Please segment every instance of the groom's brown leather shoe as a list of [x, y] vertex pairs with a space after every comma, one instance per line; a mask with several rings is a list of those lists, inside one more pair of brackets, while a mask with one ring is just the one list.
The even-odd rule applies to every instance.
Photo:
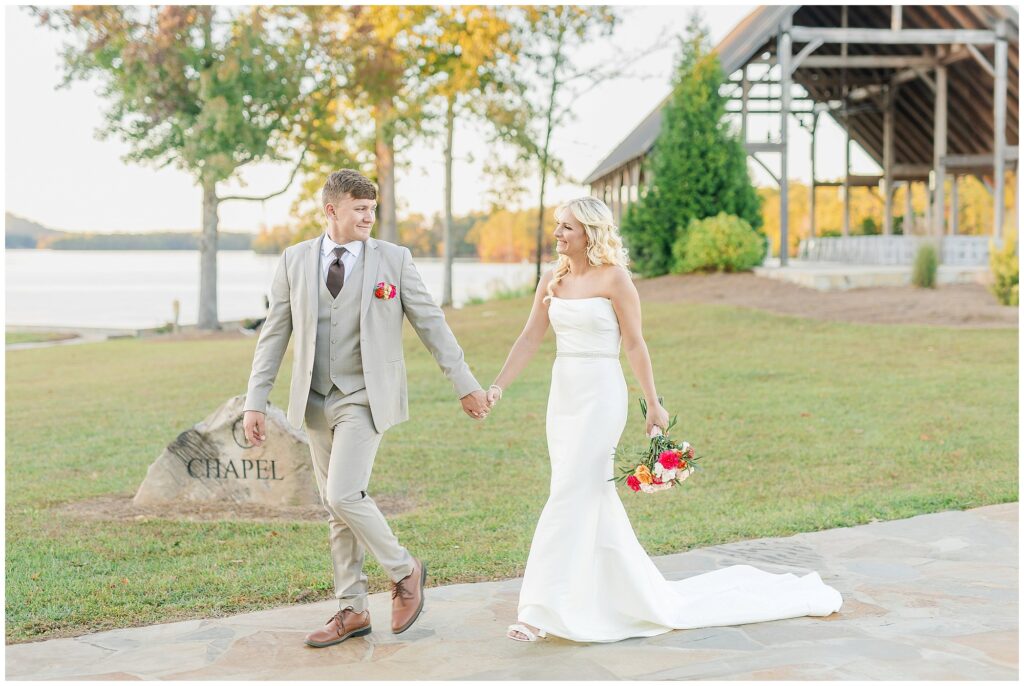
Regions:
[[414, 557], [414, 567], [412, 573], [398, 582], [394, 582], [392, 594], [393, 603], [392, 610], [392, 631], [396, 634], [404, 632], [416, 621], [423, 607], [424, 599], [424, 588], [426, 576], [426, 565]]
[[346, 608], [339, 611], [329, 619], [325, 626], [307, 635], [304, 643], [313, 647], [325, 647], [339, 643], [351, 637], [367, 635], [371, 632], [370, 616], [368, 610], [358, 613], [351, 608]]

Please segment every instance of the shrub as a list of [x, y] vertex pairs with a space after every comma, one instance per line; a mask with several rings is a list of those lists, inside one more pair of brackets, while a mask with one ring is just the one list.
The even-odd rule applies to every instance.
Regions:
[[990, 241], [990, 266], [995, 282], [989, 287], [1001, 304], [1011, 306], [1019, 306], [1019, 260], [1016, 251], [1016, 239], [1015, 235], [1009, 235], [1002, 249], [997, 249], [993, 241]]
[[674, 273], [683, 273], [701, 270], [734, 271], [746, 271], [762, 263], [765, 255], [765, 240], [746, 221], [736, 216], [720, 212], [717, 216], [691, 220], [687, 232], [673, 244]]
[[930, 243], [926, 243], [921, 245], [916, 254], [913, 266], [912, 277], [912, 282], [916, 287], [934, 288], [935, 284], [938, 262], [938, 257], [936, 247]]
[[863, 235], [880, 235], [880, 227], [873, 217], [868, 216], [863, 219], [860, 226], [860, 233]]

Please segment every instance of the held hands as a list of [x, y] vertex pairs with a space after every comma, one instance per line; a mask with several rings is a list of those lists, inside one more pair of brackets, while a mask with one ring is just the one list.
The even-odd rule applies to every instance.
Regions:
[[266, 435], [265, 414], [261, 412], [249, 410], [244, 412], [244, 417], [243, 424], [245, 436], [248, 442], [256, 447], [260, 447], [266, 440]]
[[460, 399], [463, 409], [467, 415], [476, 419], [484, 419], [489, 412], [490, 406], [483, 390], [476, 390], [465, 396]]
[[650, 404], [647, 410], [646, 421], [646, 435], [650, 436], [654, 426], [658, 426], [663, 435], [667, 429], [669, 422], [669, 415], [667, 411], [657, 400], [654, 403]]
[[503, 391], [499, 385], [492, 384], [486, 392], [486, 398], [489, 407], [493, 407], [502, 396]]

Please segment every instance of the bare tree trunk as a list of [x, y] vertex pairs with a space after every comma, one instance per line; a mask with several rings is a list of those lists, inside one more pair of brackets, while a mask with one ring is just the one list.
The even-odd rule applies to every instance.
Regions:
[[545, 139], [541, 155], [541, 177], [537, 226], [536, 265], [536, 276], [534, 288], [540, 285], [541, 269], [543, 254], [543, 247], [545, 199], [546, 182], [549, 163], [549, 151], [557, 93], [559, 87], [558, 72], [562, 62], [562, 50], [564, 42], [565, 29], [563, 25], [557, 37], [554, 59], [554, 65], [551, 71], [551, 84], [546, 118]]
[[450, 95], [447, 101], [446, 120], [446, 143], [444, 153], [445, 175], [445, 211], [443, 243], [444, 247], [444, 282], [442, 300], [442, 307], [453, 305], [452, 288], [453, 260], [454, 256], [452, 198], [453, 191], [452, 182], [453, 150], [455, 97]]
[[218, 208], [219, 200], [216, 194], [216, 182], [210, 178], [203, 178], [203, 228], [199, 241], [200, 263], [200, 282], [198, 312], [198, 328], [204, 330], [216, 330], [220, 328], [217, 310], [217, 260], [218, 238]]
[[394, 142], [389, 120], [391, 105], [385, 102], [377, 105], [374, 110], [376, 135], [375, 145], [378, 188], [378, 204], [381, 209], [378, 219], [378, 237], [383, 240], [396, 243], [398, 238], [395, 193], [394, 162]]
[[537, 227], [536, 264], [536, 275], [534, 289], [540, 284], [541, 272], [543, 242], [546, 178], [547, 153], [545, 149], [542, 164], [541, 178]]

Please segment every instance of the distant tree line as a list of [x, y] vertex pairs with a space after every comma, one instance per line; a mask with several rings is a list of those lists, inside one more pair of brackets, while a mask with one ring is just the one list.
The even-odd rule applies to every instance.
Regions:
[[[82, 234], [65, 234], [61, 236], [40, 238], [35, 247], [42, 249], [61, 250], [198, 250], [200, 245], [200, 233], [160, 232], [154, 233]], [[246, 251], [252, 249], [253, 235], [248, 233], [240, 233], [218, 232], [218, 249], [223, 250]]]
[[[450, 218], [452, 254], [453, 258], [473, 258], [488, 262], [507, 262], [536, 261], [536, 227], [537, 207], [518, 210], [496, 209], [490, 212], [475, 212]], [[398, 242], [409, 248], [414, 256], [440, 258], [445, 256], [445, 219], [440, 213], [428, 218], [420, 214], [410, 214], [398, 222]], [[257, 253], [278, 254], [291, 244], [319, 235], [325, 229], [317, 223], [310, 223], [297, 232], [290, 224], [279, 225], [261, 231], [252, 241], [252, 249]], [[542, 261], [554, 260], [554, 208], [547, 207], [545, 213]]]

